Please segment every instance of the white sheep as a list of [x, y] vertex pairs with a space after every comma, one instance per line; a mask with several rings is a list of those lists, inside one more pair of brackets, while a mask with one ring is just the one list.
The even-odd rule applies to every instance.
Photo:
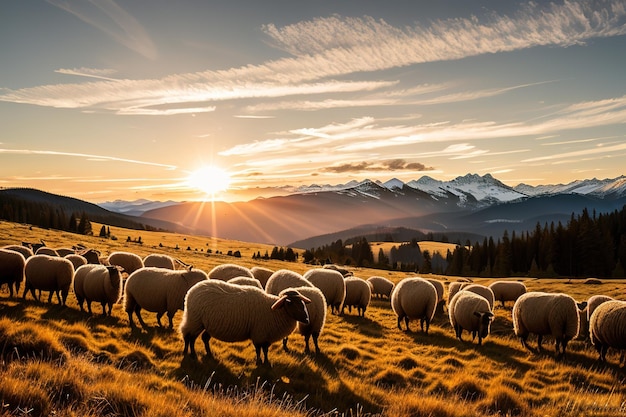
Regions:
[[624, 363], [624, 349], [626, 349], [626, 302], [618, 300], [608, 300], [596, 307], [591, 316], [590, 323], [590, 335], [591, 341], [598, 352], [600, 361], [606, 362], [606, 355], [608, 348], [612, 348], [621, 351], [620, 364]]
[[23, 258], [27, 259], [35, 254], [34, 253], [32, 249], [26, 246], [20, 245], [7, 245], [2, 247], [2, 249], [12, 250], [20, 253], [25, 257]]
[[611, 297], [606, 295], [592, 295], [587, 301], [587, 319], [589, 323], [591, 319], [591, 316], [597, 307], [605, 302], [615, 300]]
[[444, 307], [446, 303], [446, 299], [444, 298], [444, 294], [445, 288], [443, 282], [439, 280], [431, 278], [424, 278], [429, 282], [434, 285], [437, 292], [438, 300], [436, 308], [436, 313], [444, 313]]
[[301, 274], [287, 269], [281, 269], [274, 272], [267, 282], [265, 287], [265, 291], [270, 294], [277, 295], [282, 291], [288, 288], [291, 288], [307, 286], [314, 286], [310, 282], [305, 279]]
[[451, 282], [448, 287], [448, 295], [447, 299], [448, 305], [448, 309], [451, 300], [457, 292], [459, 292], [462, 288], [466, 286], [471, 285], [471, 282], [457, 281], [453, 282]]
[[14, 286], [16, 296], [24, 279], [25, 259], [22, 253], [8, 249], [0, 249], [0, 286], [6, 283], [8, 288], [10, 297], [12, 298], [14, 293], [13, 292]]
[[274, 271], [268, 268], [263, 267], [259, 266], [255, 266], [250, 269], [250, 270], [254, 277], [260, 281], [263, 287], [264, 289], [269, 278], [274, 272]]
[[88, 310], [90, 314], [92, 313], [91, 306], [91, 301], [100, 302], [102, 306], [102, 315], [107, 315], [106, 305], [108, 308], [108, 315], [110, 316], [112, 312], [112, 306], [120, 300], [122, 292], [122, 284], [121, 273], [119, 267], [90, 264], [86, 264], [79, 267], [75, 273], [74, 286], [74, 290], [81, 311], [83, 311], [83, 302], [86, 301]]
[[483, 285], [477, 284], [471, 284], [463, 287], [459, 292], [464, 291], [468, 291], [474, 293], [483, 297], [488, 301], [491, 312], [494, 307], [495, 298], [493, 292], [490, 288]]
[[[217, 280], [209, 280], [198, 283], [189, 290], [185, 299], [185, 308], [179, 329], [184, 341], [183, 354], [196, 358], [195, 340], [201, 334], [208, 357], [212, 357], [209, 341], [212, 337], [225, 342], [234, 342], [251, 340], [256, 349], [256, 361], [258, 365], [263, 363], [269, 366], [268, 351], [271, 344], [288, 336], [294, 331], [297, 322], [310, 323], [309, 316], [305, 303], [312, 302], [295, 290], [290, 289], [281, 296], [270, 294], [252, 286], [240, 286]], [[264, 355], [264, 360], [260, 359], [262, 350]]]
[[427, 334], [429, 329], [430, 323], [433, 319], [437, 302], [437, 293], [434, 285], [422, 278], [416, 277], [409, 277], [401, 280], [395, 287], [391, 296], [391, 306], [397, 317], [397, 327], [402, 330], [401, 323], [404, 318], [407, 331], [410, 331], [409, 322], [412, 319], [420, 319], [420, 325], [422, 330]]
[[24, 271], [25, 275], [25, 290], [23, 294], [24, 300], [29, 290], [35, 299], [39, 299], [35, 294], [35, 290], [50, 291], [48, 302], [51, 302], [53, 293], [57, 294], [57, 299], [60, 305], [65, 305], [71, 284], [73, 280], [74, 270], [72, 263], [69, 260], [55, 256], [43, 255], [35, 255], [26, 260]]
[[208, 279], [207, 274], [201, 270], [171, 270], [162, 268], [151, 267], [140, 269], [132, 273], [127, 279], [124, 291], [124, 309], [128, 315], [131, 328], [136, 328], [132, 316], [134, 312], [142, 327], [148, 328], [140, 313], [142, 309], [157, 313], [156, 317], [158, 325], [162, 328], [161, 318], [166, 312], [169, 320], [169, 329], [173, 328], [173, 318], [177, 310], [184, 310], [184, 297], [189, 289], [197, 283]]
[[478, 334], [478, 344], [481, 346], [483, 338], [487, 337], [490, 332], [490, 326], [494, 316], [491, 307], [486, 299], [482, 296], [473, 292], [463, 290], [456, 293], [449, 304], [448, 311], [450, 322], [458, 339], [462, 341], [462, 331], [466, 330], [472, 333], [472, 341]]
[[530, 332], [538, 335], [538, 350], [542, 350], [541, 343], [544, 335], [550, 335], [555, 339], [556, 345], [555, 350], [557, 356], [565, 356], [566, 347], [568, 342], [577, 336], [579, 329], [579, 314], [576, 302], [571, 296], [561, 293], [527, 292], [519, 297], [515, 303], [512, 311], [514, 331], [515, 335], [520, 338], [523, 347], [530, 349], [526, 342]]
[[341, 314], [343, 314], [346, 306], [349, 308], [349, 312], [351, 312], [352, 307], [355, 307], [359, 316], [364, 317], [365, 312], [371, 301], [371, 286], [363, 279], [351, 276], [349, 276], [344, 279], [346, 287], [346, 294], [343, 305], [341, 309]]
[[488, 287], [493, 291], [495, 300], [501, 302], [502, 307], [505, 307], [505, 303], [508, 301], [512, 301], [515, 302], [521, 295], [526, 293], [527, 289], [526, 285], [522, 282], [516, 281], [510, 281], [501, 280], [492, 282]]
[[394, 287], [394, 283], [388, 279], [380, 276], [372, 276], [367, 279], [367, 282], [370, 284], [372, 295], [376, 297], [381, 298], [385, 296], [389, 298]]
[[323, 264], [323, 269], [327, 269], [334, 270], [339, 272], [345, 277], [353, 275], [353, 273], [347, 269], [345, 268], [338, 267], [337, 265], [331, 264], [325, 264], [324, 266]]
[[55, 249], [49, 247], [43, 246], [39, 248], [35, 251], [36, 256], [37, 255], [44, 255], [55, 256], [59, 256], [59, 255]]
[[[325, 324], [327, 309], [327, 305], [326, 300], [322, 292], [318, 288], [311, 286], [304, 287], [300, 287], [288, 289], [281, 292], [280, 296], [284, 295], [286, 291], [295, 290], [303, 296], [307, 298], [311, 301], [307, 306], [309, 317], [309, 323], [307, 324], [300, 322], [297, 323], [297, 329], [300, 334], [304, 336], [305, 349], [305, 353], [310, 353], [309, 341], [312, 336], [317, 355], [320, 351], [318, 340]], [[283, 347], [285, 351], [289, 351], [287, 345], [288, 341], [288, 337], [283, 338]]]
[[307, 271], [303, 274], [303, 277], [316, 287], [320, 289], [324, 295], [328, 304], [331, 308], [331, 313], [339, 314], [346, 295], [346, 287], [343, 275], [338, 271], [332, 269], [314, 268]]
[[107, 259], [107, 264], [114, 266], [118, 266], [122, 268], [124, 272], [129, 275], [138, 270], [144, 267], [143, 263], [143, 259], [138, 255], [130, 252], [121, 251], [117, 251], [110, 254]]
[[261, 283], [258, 279], [254, 278], [246, 277], [236, 277], [228, 280], [229, 283], [239, 285], [245, 285], [252, 286], [256, 287], [260, 289], [264, 289]]
[[173, 270], [175, 269], [175, 261], [170, 255], [153, 253], [148, 255], [143, 258], [143, 267], [158, 267]]
[[252, 273], [249, 268], [236, 264], [230, 263], [226, 263], [215, 266], [208, 274], [209, 279], [216, 279], [224, 281], [227, 281], [232, 278], [242, 276], [254, 278]]
[[79, 267], [88, 263], [87, 259], [81, 255], [76, 254], [74, 253], [75, 254], [70, 254], [63, 256], [64, 258], [69, 260], [73, 264], [74, 270], [77, 270]]

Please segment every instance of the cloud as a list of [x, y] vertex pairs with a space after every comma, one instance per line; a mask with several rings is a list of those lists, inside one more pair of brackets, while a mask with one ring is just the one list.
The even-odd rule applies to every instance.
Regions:
[[408, 162], [402, 159], [395, 159], [391, 160], [376, 162], [369, 162], [347, 163], [335, 166], [327, 167], [322, 170], [326, 172], [337, 173], [359, 172], [366, 171], [431, 171], [436, 169], [417, 162]]
[[94, 78], [108, 80], [115, 80], [114, 78], [110, 78], [109, 76], [115, 74], [117, 71], [113, 69], [97, 69], [81, 67], [82, 68], [66, 69], [59, 69], [54, 72], [67, 75], [73, 75], [77, 76]]

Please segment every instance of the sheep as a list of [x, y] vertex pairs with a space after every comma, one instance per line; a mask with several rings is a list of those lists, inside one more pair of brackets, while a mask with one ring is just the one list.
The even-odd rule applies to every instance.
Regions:
[[228, 280], [227, 282], [238, 285], [245, 285], [252, 286], [256, 287], [260, 289], [264, 289], [261, 283], [258, 279], [254, 278], [246, 277], [236, 277]]
[[231, 263], [228, 263], [215, 266], [208, 274], [209, 279], [216, 279], [224, 281], [227, 281], [232, 278], [242, 276], [254, 278], [253, 274], [251, 273], [249, 268], [236, 264]]
[[277, 295], [282, 291], [288, 288], [291, 288], [307, 286], [313, 286], [313, 284], [306, 280], [303, 276], [296, 272], [286, 269], [282, 269], [273, 273], [271, 277], [268, 280], [265, 287], [265, 291], [270, 294]]
[[110, 253], [107, 259], [107, 264], [114, 266], [119, 266], [129, 275], [138, 270], [144, 267], [142, 258], [138, 255], [130, 252], [120, 251]]
[[122, 292], [122, 284], [121, 273], [119, 267], [90, 264], [86, 264], [76, 269], [74, 284], [74, 291], [78, 301], [81, 311], [83, 311], [83, 302], [86, 301], [88, 310], [90, 314], [92, 313], [91, 306], [92, 301], [100, 302], [102, 306], [102, 316], [107, 315], [106, 307], [108, 304], [108, 315], [110, 316], [112, 312], [112, 306], [120, 300]]
[[31, 248], [21, 245], [7, 245], [2, 247], [2, 249], [12, 250], [20, 253], [25, 257], [23, 258], [27, 259], [35, 254], [34, 253]]
[[367, 282], [370, 284], [372, 295], [381, 298], [385, 296], [389, 298], [394, 287], [394, 283], [388, 279], [380, 276], [372, 276], [367, 279]]
[[85, 248], [87, 249], [82, 249], [77, 252], [77, 254], [82, 256], [86, 259], [88, 264], [101, 264], [100, 259], [101, 254], [98, 250], [91, 248]]
[[606, 362], [606, 354], [609, 347], [616, 349], [622, 352], [620, 358], [620, 366], [624, 361], [624, 349], [626, 349], [626, 302], [618, 300], [608, 300], [596, 307], [591, 316], [590, 323], [590, 334], [591, 342], [599, 353], [599, 361]]
[[[319, 337], [325, 324], [327, 309], [327, 305], [326, 300], [322, 292], [318, 288], [314, 287], [304, 286], [285, 290], [280, 293], [281, 297], [285, 292], [293, 289], [311, 301], [307, 306], [309, 317], [309, 323], [307, 324], [300, 322], [297, 323], [297, 329], [300, 334], [304, 336], [305, 347], [303, 351], [307, 354], [310, 353], [309, 341], [312, 336], [317, 355], [321, 352], [318, 342]], [[287, 345], [288, 341], [288, 337], [283, 338], [283, 347], [285, 351], [289, 351]]]
[[17, 295], [24, 279], [25, 257], [19, 252], [7, 249], [0, 249], [0, 286], [6, 283], [9, 291], [9, 297], [13, 297], [13, 289], [15, 286], [15, 294]]
[[436, 308], [436, 313], [443, 313], [444, 311], [444, 307], [446, 303], [446, 301], [444, 298], [444, 290], [445, 290], [443, 282], [439, 280], [431, 278], [427, 278], [425, 279], [434, 285], [437, 292], [438, 300]]
[[78, 269], [79, 267], [88, 263], [86, 258], [80, 255], [76, 254], [69, 254], [62, 257], [69, 260], [73, 264], [74, 270]]
[[328, 304], [331, 308], [331, 313], [335, 314], [339, 314], [342, 305], [346, 296], [346, 287], [343, 275], [338, 271], [332, 269], [314, 268], [307, 271], [303, 274], [303, 277], [316, 287], [320, 289], [324, 295]]
[[50, 291], [48, 302], [51, 302], [53, 293], [57, 294], [57, 299], [60, 305], [65, 305], [74, 274], [74, 269], [72, 264], [68, 259], [47, 255], [35, 255], [26, 260], [24, 271], [25, 275], [25, 290], [23, 294], [23, 299], [25, 299], [28, 292], [31, 292], [33, 298], [38, 299], [35, 295], [35, 290]]
[[403, 318], [408, 332], [410, 331], [409, 324], [410, 319], [420, 319], [420, 325], [422, 330], [427, 334], [429, 329], [430, 323], [434, 316], [437, 300], [437, 293], [434, 285], [422, 278], [417, 277], [403, 278], [395, 287], [391, 295], [391, 305], [393, 310], [397, 316], [397, 326], [402, 331], [401, 322]]
[[454, 295], [464, 287], [472, 284], [470, 282], [456, 281], [455, 282], [451, 282], [448, 287], [448, 297], [447, 301], [449, 306], [450, 302]]
[[164, 254], [158, 254], [154, 253], [146, 256], [143, 260], [143, 267], [158, 267], [173, 270], [175, 269], [175, 262], [173, 258], [168, 255]]
[[542, 350], [541, 343], [544, 335], [551, 335], [556, 341], [555, 351], [557, 356], [565, 357], [567, 343], [577, 335], [579, 330], [579, 316], [576, 302], [571, 296], [561, 293], [527, 292], [519, 297], [515, 303], [512, 310], [514, 334], [519, 337], [523, 347], [530, 349], [526, 342], [530, 332], [538, 335], [538, 351]]
[[158, 325], [162, 328], [161, 318], [166, 311], [169, 321], [169, 329], [173, 329], [173, 318], [177, 310], [184, 310], [184, 297], [193, 285], [208, 279], [207, 274], [201, 270], [172, 270], [154, 267], [140, 269], [132, 273], [127, 279], [124, 291], [124, 309], [128, 315], [131, 329], [136, 328], [132, 315], [135, 313], [142, 327], [148, 328], [140, 313], [142, 308], [157, 313], [156, 317]]
[[327, 269], [334, 270], [339, 272], [345, 277], [353, 275], [353, 273], [347, 269], [345, 268], [338, 267], [337, 265], [331, 264], [325, 264], [323, 267], [323, 269]]
[[505, 306], [506, 301], [511, 301], [515, 302], [521, 295], [527, 292], [527, 287], [523, 282], [515, 281], [507, 281], [501, 280], [492, 282], [488, 287], [492, 290], [494, 294], [495, 300], [501, 302], [502, 307], [506, 307]]
[[259, 280], [264, 288], [265, 288], [267, 281], [274, 271], [268, 268], [257, 266], [253, 266], [250, 270], [254, 277]]
[[494, 306], [495, 299], [493, 291], [488, 287], [478, 284], [471, 284], [463, 287], [460, 291], [467, 291], [472, 292], [485, 298], [489, 302], [490, 311], [492, 311]]
[[36, 255], [44, 255], [55, 256], [59, 256], [59, 255], [55, 249], [49, 247], [43, 246], [41, 247], [39, 247], [35, 252]]
[[351, 307], [355, 306], [360, 317], [364, 317], [365, 312], [371, 301], [371, 289], [369, 284], [363, 279], [355, 277], [346, 277], [345, 280], [346, 290], [346, 294], [343, 305], [341, 308], [341, 314], [343, 315], [346, 305], [351, 313]]
[[592, 314], [598, 306], [607, 301], [609, 301], [613, 300], [613, 298], [609, 296], [603, 295], [595, 295], [590, 297], [587, 301], [587, 318], [588, 322], [590, 322]]
[[57, 255], [61, 257], [65, 257], [70, 254], [75, 254], [76, 252], [74, 249], [70, 248], [56, 248], [58, 249], [53, 249], [56, 251]]
[[[296, 290], [290, 289], [280, 296], [269, 294], [255, 287], [234, 285], [220, 280], [209, 280], [198, 283], [191, 288], [185, 298], [185, 308], [179, 329], [184, 342], [183, 356], [189, 354], [193, 359], [197, 358], [195, 350], [195, 340], [201, 333], [207, 356], [212, 357], [209, 341], [212, 337], [225, 342], [234, 342], [251, 340], [256, 349], [256, 365], [269, 365], [268, 351], [271, 344], [288, 336], [294, 331], [297, 322], [311, 323], [306, 305], [312, 301], [303, 296]], [[260, 359], [262, 350], [264, 359]]]
[[491, 323], [494, 317], [491, 307], [486, 299], [482, 296], [473, 292], [463, 290], [454, 295], [449, 305], [448, 311], [450, 322], [455, 332], [457, 338], [462, 341], [462, 331], [466, 330], [472, 333], [472, 341], [478, 334], [478, 344], [482, 346], [482, 340], [489, 335]]

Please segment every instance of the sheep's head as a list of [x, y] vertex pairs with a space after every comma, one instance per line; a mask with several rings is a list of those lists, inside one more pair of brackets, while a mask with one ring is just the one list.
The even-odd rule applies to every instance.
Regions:
[[276, 310], [284, 307], [286, 314], [294, 319], [305, 324], [309, 324], [310, 321], [308, 311], [306, 304], [312, 303], [310, 299], [302, 295], [297, 290], [286, 290], [280, 293], [280, 298], [271, 306], [272, 310]]
[[485, 338], [490, 332], [490, 326], [493, 320], [494, 316], [493, 312], [488, 311], [486, 312], [474, 312], [474, 315], [479, 318], [479, 325], [478, 336], [481, 338]]

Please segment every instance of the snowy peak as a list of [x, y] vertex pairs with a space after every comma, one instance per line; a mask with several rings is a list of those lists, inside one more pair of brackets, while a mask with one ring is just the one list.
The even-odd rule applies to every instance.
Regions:
[[385, 187], [390, 190], [401, 189], [403, 188], [405, 184], [400, 180], [396, 178], [393, 178], [381, 184]]
[[514, 187], [514, 190], [531, 196], [535, 196], [555, 194], [574, 194], [587, 195], [602, 198], [612, 197], [617, 198], [626, 196], [626, 176], [622, 176], [612, 179], [606, 179], [600, 180], [595, 178], [584, 180], [579, 180], [566, 184], [546, 185], [532, 186], [525, 184], [520, 184]]

